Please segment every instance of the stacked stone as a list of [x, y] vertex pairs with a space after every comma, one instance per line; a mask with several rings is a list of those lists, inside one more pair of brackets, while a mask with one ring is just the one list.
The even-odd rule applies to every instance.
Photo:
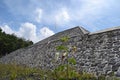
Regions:
[[[93, 33], [88, 33], [90, 32], [81, 27], [77, 27], [70, 29], [56, 34], [50, 37], [35, 44], [26, 48], [20, 49], [9, 54], [5, 56], [0, 59], [0, 62], [5, 63], [16, 63], [21, 65], [25, 65], [31, 67], [35, 67], [45, 69], [52, 69], [56, 66], [62, 63], [61, 62], [60, 58], [58, 62], [54, 62], [55, 54], [57, 52], [56, 50], [56, 46], [61, 45], [63, 45], [61, 41], [60, 40], [61, 37], [65, 36], [69, 36], [70, 38], [66, 44], [65, 46], [76, 46], [77, 48], [77, 50], [74, 55], [68, 55], [70, 56], [74, 56], [77, 62], [78, 63], [74, 66], [76, 67], [78, 71], [83, 71], [97, 74], [98, 75], [102, 74], [106, 75], [110, 75], [114, 73], [117, 75], [115, 76], [120, 76], [120, 29], [119, 27], [111, 30], [112, 29]], [[71, 51], [68, 53], [72, 53]]]

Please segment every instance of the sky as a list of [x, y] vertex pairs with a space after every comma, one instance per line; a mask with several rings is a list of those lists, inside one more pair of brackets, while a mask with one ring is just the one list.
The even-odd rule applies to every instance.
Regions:
[[120, 0], [0, 0], [0, 28], [5, 32], [9, 34], [15, 34], [16, 36], [25, 38], [27, 40], [31, 40], [35, 43], [59, 32], [64, 30], [78, 26], [82, 26], [83, 27], [91, 32], [94, 32], [103, 29], [113, 27], [120, 26]]

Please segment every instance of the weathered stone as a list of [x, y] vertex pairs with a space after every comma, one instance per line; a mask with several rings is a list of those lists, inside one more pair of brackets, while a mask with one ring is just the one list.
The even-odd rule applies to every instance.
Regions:
[[[13, 52], [1, 58], [0, 57], [0, 62], [5, 63], [14, 63], [22, 65], [24, 65], [32, 67], [36, 67], [44, 69], [52, 69], [61, 64], [62, 62], [61, 57], [62, 55], [59, 56], [58, 61], [55, 61], [55, 57], [56, 51], [57, 53], [56, 47], [60, 45], [65, 45], [65, 46], [69, 47], [69, 53], [72, 53], [72, 55], [69, 55], [69, 57], [74, 56], [77, 61], [76, 67], [78, 71], [82, 71], [91, 72], [98, 74], [104, 74], [108, 75], [112, 73], [113, 72], [115, 72], [117, 76], [120, 76], [120, 27], [111, 28], [106, 30], [99, 31], [92, 33], [91, 33], [83, 28], [81, 27], [77, 27], [61, 32], [60, 32], [52, 36], [41, 41], [26, 48], [20, 49]], [[69, 36], [70, 39], [64, 44], [61, 42], [60, 38], [64, 37], [62, 36]], [[72, 47], [72, 46], [76, 46], [77, 47], [76, 52], [73, 52]], [[63, 62], [66, 63], [66, 61]], [[64, 52], [59, 52], [62, 53]]]
[[112, 71], [112, 65], [109, 65], [107, 63], [103, 69], [107, 74], [108, 71]]
[[118, 77], [120, 77], [120, 67], [119, 67], [115, 75]]
[[115, 71], [113, 72], [117, 71], [120, 66], [120, 62], [116, 62], [112, 67], [112, 71]]

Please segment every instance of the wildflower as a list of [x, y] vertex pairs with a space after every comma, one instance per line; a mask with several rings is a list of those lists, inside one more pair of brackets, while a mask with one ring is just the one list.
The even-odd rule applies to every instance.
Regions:
[[59, 54], [61, 53], [57, 52], [56, 52], [55, 56], [55, 60], [58, 60], [59, 58]]
[[66, 56], [67, 55], [66, 51], [64, 54], [63, 52], [63, 56]]
[[67, 53], [65, 51], [62, 55], [62, 61], [67, 55]]
[[75, 46], [74, 45], [72, 49], [73, 53], [77, 51], [77, 47]]

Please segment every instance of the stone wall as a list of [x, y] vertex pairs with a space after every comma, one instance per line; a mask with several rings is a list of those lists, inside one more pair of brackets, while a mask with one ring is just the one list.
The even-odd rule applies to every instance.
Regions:
[[[18, 64], [25, 65], [32, 67], [36, 67], [46, 69], [51, 69], [60, 64], [61, 60], [59, 58], [59, 61], [55, 63], [53, 62], [55, 57], [56, 50], [56, 46], [63, 44], [59, 39], [64, 36], [68, 36], [70, 37], [69, 41], [64, 45], [71, 47], [69, 46], [76, 46], [77, 48], [77, 50], [74, 55], [68, 55], [75, 57], [76, 61], [77, 61], [77, 65], [75, 65], [78, 71], [93, 72], [91, 73], [102, 74], [106, 74], [108, 75], [114, 72], [117, 76], [120, 76], [120, 30], [119, 28], [111, 30], [107, 30], [102, 32], [85, 34], [84, 35], [83, 30], [80, 29], [82, 28], [75, 27], [77, 28], [70, 29], [59, 33], [54, 35], [53, 36], [48, 38], [33, 45], [26, 48], [20, 49], [16, 51], [15, 51], [8, 55], [1, 58], [0, 61], [0, 62], [5, 63], [13, 63], [13, 62]], [[72, 53], [71, 51], [70, 53]]]

